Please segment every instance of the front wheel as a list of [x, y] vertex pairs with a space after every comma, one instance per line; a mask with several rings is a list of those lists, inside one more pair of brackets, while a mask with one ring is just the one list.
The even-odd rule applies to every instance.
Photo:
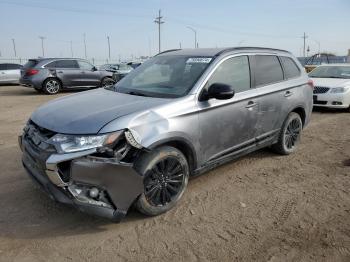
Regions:
[[58, 79], [54, 78], [49, 78], [47, 79], [46, 79], [43, 85], [43, 91], [47, 94], [54, 95], [52, 94], [57, 94], [61, 89], [62, 88], [61, 83]]
[[113, 85], [115, 82], [112, 78], [106, 77], [101, 81], [101, 87], [105, 87]]
[[142, 213], [151, 216], [159, 215], [173, 208], [182, 196], [188, 184], [189, 172], [189, 168], [187, 160], [183, 153], [177, 149], [169, 146], [163, 146], [141, 157], [136, 168], [144, 177], [144, 192], [139, 197], [136, 203], [136, 208]]
[[283, 124], [279, 137], [278, 142], [271, 147], [278, 153], [283, 155], [287, 155], [293, 153], [296, 149], [297, 145], [300, 140], [302, 128], [302, 121], [300, 115], [294, 112], [291, 112], [286, 119]]

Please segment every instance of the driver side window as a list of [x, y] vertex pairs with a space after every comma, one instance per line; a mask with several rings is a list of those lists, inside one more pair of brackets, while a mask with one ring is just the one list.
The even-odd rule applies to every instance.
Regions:
[[78, 60], [78, 62], [80, 69], [85, 70], [92, 70], [94, 66], [89, 63], [86, 63], [88, 62]]
[[207, 87], [214, 83], [220, 83], [230, 85], [235, 92], [236, 93], [246, 91], [250, 89], [250, 72], [248, 56], [240, 56], [236, 57], [230, 58], [221, 63], [211, 76], [207, 83]]

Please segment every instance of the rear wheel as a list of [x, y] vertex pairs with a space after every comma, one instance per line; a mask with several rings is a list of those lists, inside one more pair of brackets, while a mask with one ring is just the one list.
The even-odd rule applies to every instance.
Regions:
[[167, 146], [163, 146], [144, 156], [138, 161], [139, 165], [136, 167], [140, 173], [144, 175], [144, 191], [137, 200], [136, 206], [139, 211], [147, 215], [152, 216], [158, 215], [169, 210], [175, 206], [182, 196], [187, 186], [189, 175], [189, 167], [185, 156], [180, 151], [175, 148]]
[[60, 91], [62, 87], [61, 83], [58, 79], [54, 78], [49, 78], [47, 79], [46, 79], [43, 85], [43, 90], [46, 94], [50, 94], [51, 95], [56, 94]]
[[293, 153], [296, 149], [297, 145], [300, 140], [301, 133], [302, 129], [302, 121], [300, 115], [294, 112], [291, 112], [285, 120], [280, 133], [279, 138], [277, 143], [272, 146], [273, 149], [278, 153], [283, 155], [287, 155]]

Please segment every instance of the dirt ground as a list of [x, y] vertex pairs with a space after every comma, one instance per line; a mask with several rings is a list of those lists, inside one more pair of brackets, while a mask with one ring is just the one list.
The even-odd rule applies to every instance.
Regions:
[[295, 154], [288, 156], [275, 155], [268, 150], [261, 150], [191, 180], [187, 190], [178, 206], [166, 214], [157, 217], [147, 218], [132, 210], [120, 224], [88, 216], [73, 209], [53, 202], [33, 184], [21, 165], [21, 154], [17, 144], [17, 137], [33, 109], [56, 96], [40, 95], [31, 89], [17, 86], [0, 86], [0, 261], [208, 261], [350, 261], [350, 113], [338, 111], [317, 111], [313, 113], [312, 121], [304, 131], [299, 149]]

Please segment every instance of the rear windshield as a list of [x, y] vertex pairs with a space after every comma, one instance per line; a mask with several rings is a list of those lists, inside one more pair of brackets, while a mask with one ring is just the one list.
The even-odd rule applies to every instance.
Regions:
[[36, 66], [38, 64], [38, 60], [28, 60], [28, 62], [24, 64], [23, 68], [32, 68]]

